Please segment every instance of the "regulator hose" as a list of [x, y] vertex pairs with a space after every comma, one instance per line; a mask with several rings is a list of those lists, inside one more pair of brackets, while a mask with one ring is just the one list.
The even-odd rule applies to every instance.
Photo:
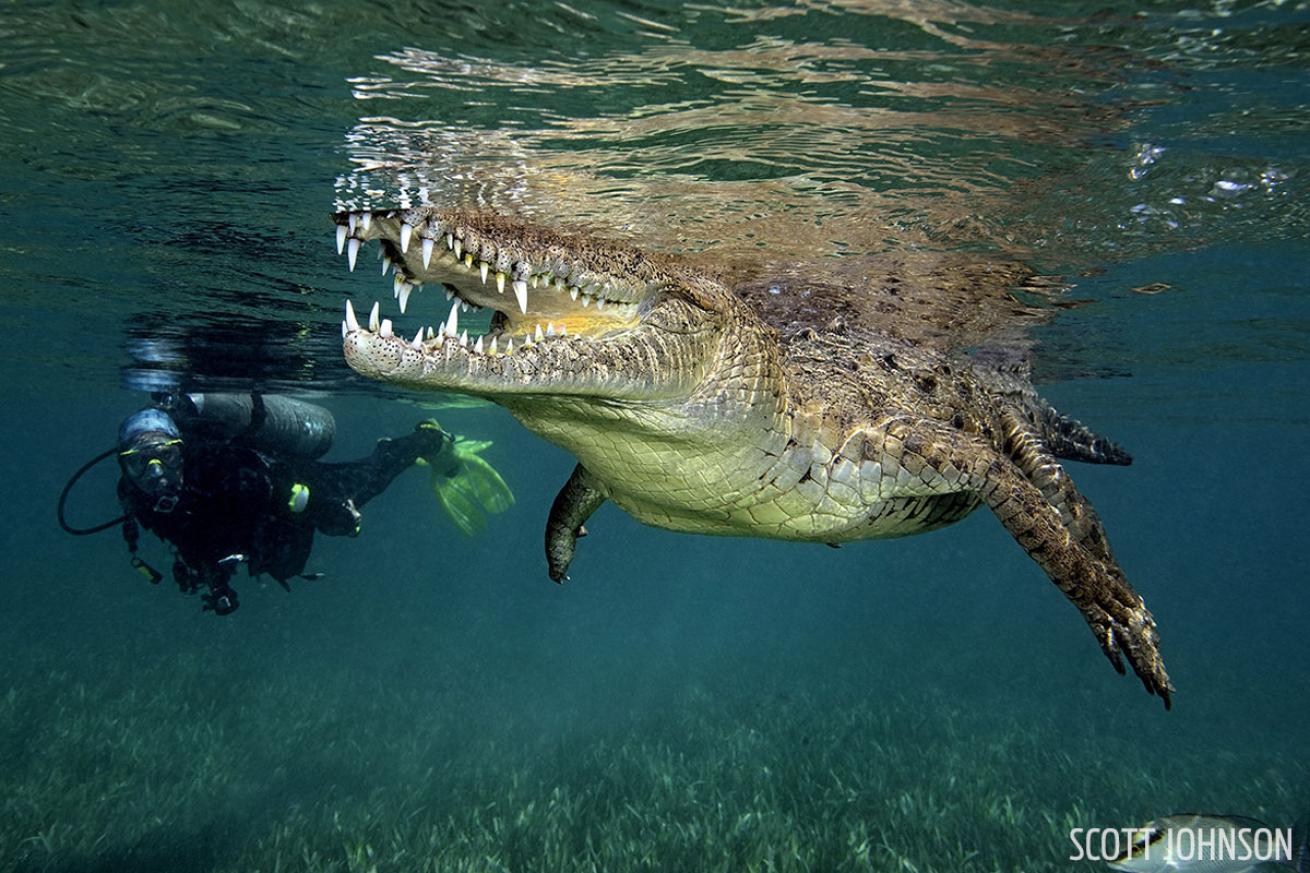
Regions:
[[87, 471], [118, 451], [116, 446], [111, 448], [99, 454], [83, 465], [72, 475], [63, 488], [58, 499], [57, 510], [58, 521], [62, 529], [69, 534], [80, 536], [94, 534], [112, 527], [120, 523], [125, 519], [127, 515], [121, 515], [109, 521], [87, 528], [74, 528], [67, 523], [65, 517], [65, 506], [68, 495], [73, 487]]

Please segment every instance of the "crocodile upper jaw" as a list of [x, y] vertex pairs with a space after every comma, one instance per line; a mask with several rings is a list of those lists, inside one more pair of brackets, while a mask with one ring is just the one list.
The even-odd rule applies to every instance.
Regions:
[[[364, 323], [348, 301], [342, 330], [347, 363], [364, 375], [398, 383], [493, 396], [508, 394], [563, 393], [649, 400], [686, 396], [701, 378], [713, 341], [713, 319], [704, 319], [689, 295], [676, 293], [682, 282], [675, 272], [629, 249], [573, 238], [485, 213], [425, 208], [336, 214], [337, 244], [353, 271], [365, 242], [377, 239], [383, 274], [393, 270], [392, 291], [403, 316], [416, 289], [440, 285], [451, 303], [448, 315], [435, 325], [400, 331], [376, 302]], [[489, 323], [477, 311], [492, 309]]]

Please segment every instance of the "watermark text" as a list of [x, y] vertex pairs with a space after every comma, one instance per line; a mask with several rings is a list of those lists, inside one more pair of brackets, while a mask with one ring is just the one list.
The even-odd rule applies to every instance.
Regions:
[[1156, 860], [1169, 862], [1242, 861], [1289, 861], [1292, 857], [1293, 836], [1291, 828], [1213, 826], [1175, 827], [1159, 830], [1149, 827], [1108, 828], [1096, 827], [1071, 829], [1069, 837], [1073, 847], [1068, 860], [1111, 863], [1139, 859], [1145, 861]]

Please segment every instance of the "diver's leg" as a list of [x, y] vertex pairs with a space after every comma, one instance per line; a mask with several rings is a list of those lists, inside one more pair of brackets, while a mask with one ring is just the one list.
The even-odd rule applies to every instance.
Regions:
[[[1149, 692], [1160, 695], [1168, 707], [1173, 689], [1160, 655], [1155, 621], [1112, 557], [1095, 515], [1061, 468], [1058, 475], [1039, 463], [1044, 472], [1034, 483], [1019, 464], [973, 435], [947, 428], [936, 422], [898, 419], [866, 432], [864, 450], [868, 458], [881, 461], [885, 471], [890, 460], [929, 485], [939, 481], [978, 493], [1019, 544], [1083, 615], [1111, 663], [1122, 674], [1124, 654]], [[1073, 513], [1069, 524], [1061, 511]]]
[[396, 439], [382, 438], [369, 457], [354, 462], [332, 463], [313, 462], [297, 466], [298, 477], [304, 480], [309, 489], [308, 509], [315, 527], [330, 535], [352, 535], [358, 532], [361, 508], [369, 501], [384, 491], [396, 477], [422, 457], [437, 466], [453, 458], [454, 439], [431, 422], [421, 422], [411, 434]]
[[608, 498], [600, 486], [580, 463], [553, 502], [549, 515], [545, 535], [545, 546], [550, 578], [558, 584], [568, 579], [567, 570], [573, 558], [577, 538], [587, 535], [583, 524]]
[[343, 491], [357, 508], [361, 508], [371, 499], [384, 491], [395, 477], [409, 468], [421, 457], [439, 466], [444, 460], [453, 459], [452, 449], [454, 438], [429, 421], [419, 423], [411, 434], [395, 439], [385, 438], [378, 441], [372, 455], [359, 461], [333, 466], [342, 468], [345, 483]]
[[252, 575], [268, 574], [285, 590], [290, 590], [287, 579], [302, 574], [312, 551], [315, 528], [311, 525], [281, 516], [270, 516], [257, 525], [254, 535], [254, 545], [249, 569]]

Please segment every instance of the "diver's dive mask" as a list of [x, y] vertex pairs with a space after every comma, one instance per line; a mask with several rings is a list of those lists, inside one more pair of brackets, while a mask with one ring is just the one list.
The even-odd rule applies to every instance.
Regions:
[[120, 451], [118, 455], [121, 469], [136, 487], [148, 496], [155, 498], [154, 511], [164, 513], [171, 512], [177, 504], [181, 490], [183, 473], [183, 445], [181, 439], [157, 432], [152, 432], [137, 437], [129, 448]]

